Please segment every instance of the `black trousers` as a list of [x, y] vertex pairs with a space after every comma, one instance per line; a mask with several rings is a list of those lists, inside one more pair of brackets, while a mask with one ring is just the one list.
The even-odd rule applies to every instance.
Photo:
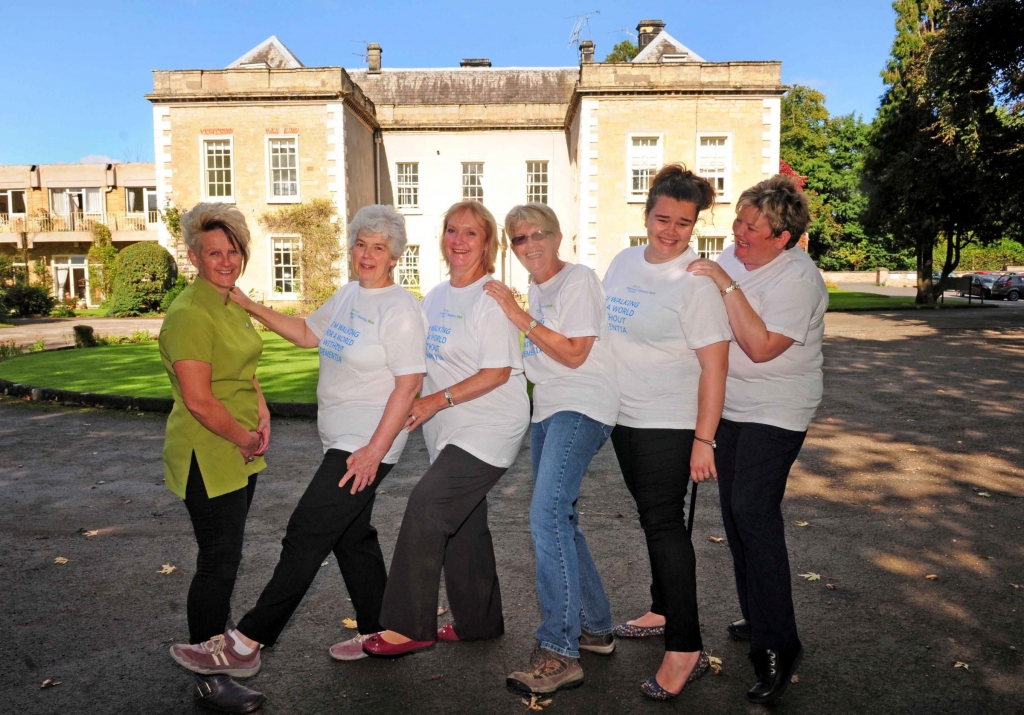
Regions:
[[358, 632], [363, 634], [380, 632], [380, 609], [387, 578], [387, 574], [376, 531], [371, 522], [377, 487], [394, 465], [380, 464], [374, 482], [355, 494], [351, 494], [351, 481], [340, 489], [338, 483], [347, 471], [349, 452], [330, 448], [289, 519], [278, 564], [271, 579], [263, 590], [255, 606], [238, 622], [237, 631], [266, 646], [273, 646], [319, 572], [323, 560], [333, 551], [357, 616]]
[[667, 651], [691, 652], [703, 649], [698, 616], [695, 558], [694, 550], [686, 525], [685, 501], [690, 478], [689, 464], [694, 434], [694, 430], [633, 428], [619, 425], [612, 430], [611, 439], [627, 488], [636, 502], [642, 527], [646, 538], [652, 575], [652, 612], [666, 616], [665, 645]]
[[792, 596], [790, 571], [781, 506], [790, 470], [798, 455], [806, 434], [760, 423], [740, 423], [722, 419], [716, 435], [716, 467], [718, 475], [721, 510], [729, 546], [733, 556], [736, 584], [742, 614], [751, 624], [751, 648], [783, 651], [796, 644], [798, 640]]
[[186, 608], [191, 644], [201, 643], [224, 632], [230, 609], [231, 597], [241, 559], [246, 519], [256, 486], [257, 474], [250, 475], [247, 487], [212, 498], [209, 497], [196, 459], [193, 453], [186, 485], [185, 504], [190, 516], [198, 547], [196, 571], [189, 589]]
[[486, 463], [454, 445], [447, 445], [440, 453], [410, 495], [392, 560], [390, 576], [384, 595], [381, 622], [385, 627], [415, 640], [436, 641], [439, 582], [442, 568], [456, 634], [463, 640], [476, 640], [497, 637], [504, 633], [501, 598], [491, 535], [487, 523], [487, 494], [506, 470]]

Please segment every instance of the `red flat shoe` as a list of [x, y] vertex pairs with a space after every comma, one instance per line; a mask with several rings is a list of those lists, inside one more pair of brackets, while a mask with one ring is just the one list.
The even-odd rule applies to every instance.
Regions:
[[383, 658], [396, 658], [410, 654], [434, 649], [436, 643], [432, 641], [421, 641], [411, 640], [402, 644], [393, 644], [385, 641], [379, 633], [370, 636], [362, 644], [363, 652], [372, 657]]
[[449, 623], [438, 629], [437, 636], [439, 641], [452, 642], [459, 642], [460, 639], [454, 630], [453, 623]]

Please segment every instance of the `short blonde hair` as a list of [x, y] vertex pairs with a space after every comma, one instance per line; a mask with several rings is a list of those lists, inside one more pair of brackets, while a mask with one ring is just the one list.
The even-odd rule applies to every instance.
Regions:
[[516, 227], [526, 223], [539, 226], [556, 234], [560, 232], [560, 225], [556, 214], [548, 205], [540, 203], [529, 203], [524, 205], [517, 205], [510, 210], [505, 219], [504, 226], [506, 236], [514, 236]]
[[355, 215], [348, 227], [348, 248], [352, 249], [361, 232], [380, 233], [386, 238], [393, 258], [399, 258], [404, 251], [407, 243], [406, 227], [404, 217], [391, 205], [374, 204], [362, 207]]
[[180, 226], [184, 243], [195, 253], [202, 253], [201, 238], [204, 233], [221, 229], [242, 257], [242, 273], [245, 269], [250, 255], [250, 233], [243, 213], [233, 205], [222, 203], [199, 203], [180, 217]]
[[484, 270], [489, 274], [494, 272], [500, 240], [496, 221], [493, 215], [482, 203], [475, 201], [463, 201], [452, 205], [445, 214], [442, 223], [440, 241], [441, 254], [450, 272], [450, 263], [446, 253], [444, 243], [447, 226], [452, 217], [463, 211], [469, 211], [485, 228]]
[[791, 235], [785, 247], [787, 251], [798, 243], [810, 222], [808, 199], [792, 176], [779, 174], [760, 182], [741, 193], [736, 205], [736, 213], [748, 206], [753, 207], [766, 218], [775, 236], [779, 236], [787, 230]]

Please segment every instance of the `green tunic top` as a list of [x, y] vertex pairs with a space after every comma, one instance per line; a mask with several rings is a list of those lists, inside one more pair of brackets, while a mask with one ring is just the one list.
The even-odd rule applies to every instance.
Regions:
[[225, 306], [223, 297], [212, 285], [197, 277], [172, 304], [162, 325], [159, 340], [161, 359], [171, 382], [174, 404], [167, 422], [163, 453], [166, 487], [184, 499], [192, 455], [194, 451], [209, 497], [213, 498], [248, 486], [248, 476], [264, 469], [266, 464], [262, 456], [247, 464], [236, 445], [205, 428], [186, 408], [173, 364], [179, 360], [195, 360], [209, 363], [212, 368], [211, 383], [212, 393], [245, 429], [254, 431], [258, 422], [258, 394], [253, 382], [263, 343], [245, 311], [231, 300]]

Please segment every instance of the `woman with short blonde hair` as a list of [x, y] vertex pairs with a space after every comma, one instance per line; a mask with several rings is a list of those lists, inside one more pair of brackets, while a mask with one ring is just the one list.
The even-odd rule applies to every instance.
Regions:
[[442, 221], [442, 230], [440, 238], [440, 244], [441, 254], [447, 268], [451, 270], [451, 262], [445, 246], [447, 228], [452, 217], [464, 213], [470, 215], [478, 222], [484, 233], [485, 240], [482, 258], [482, 268], [487, 274], [494, 273], [498, 252], [501, 247], [501, 240], [499, 236], [497, 223], [493, 215], [482, 203], [475, 201], [463, 201], [452, 205], [446, 212]]

